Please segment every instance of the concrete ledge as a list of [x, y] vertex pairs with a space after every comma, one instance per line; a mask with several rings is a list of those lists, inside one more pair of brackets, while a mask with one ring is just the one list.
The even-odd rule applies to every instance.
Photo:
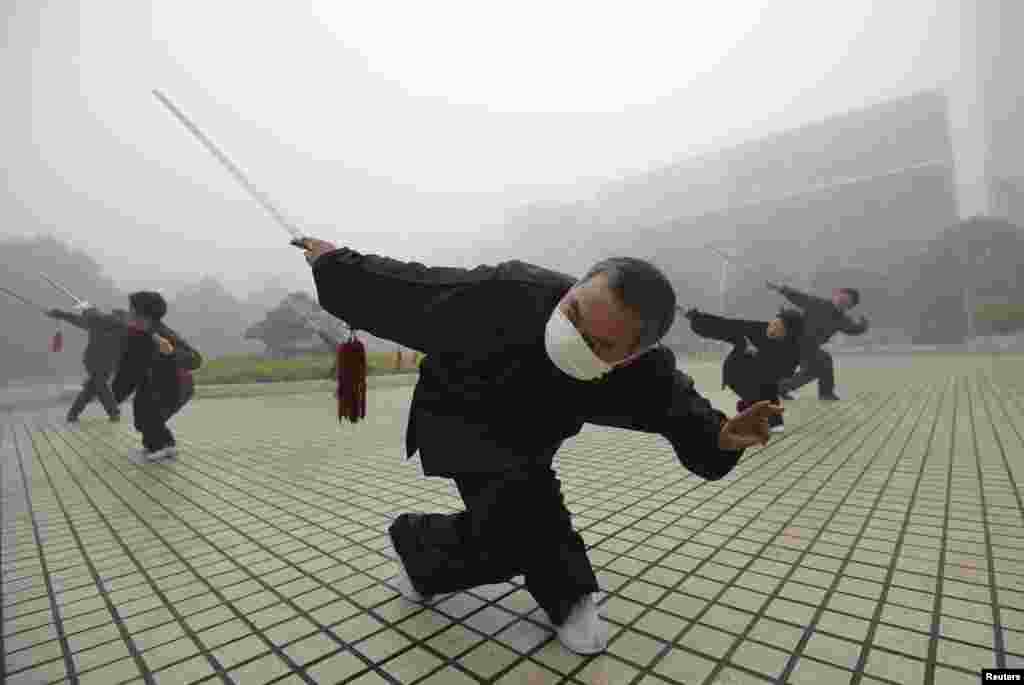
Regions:
[[[316, 381], [274, 382], [243, 384], [197, 385], [195, 399], [229, 398], [234, 397], [251, 397], [273, 395], [305, 394], [323, 392], [333, 393], [336, 387], [336, 382], [332, 380], [314, 380]], [[401, 386], [415, 384], [419, 376], [417, 372], [369, 376], [367, 380], [368, 388]]]

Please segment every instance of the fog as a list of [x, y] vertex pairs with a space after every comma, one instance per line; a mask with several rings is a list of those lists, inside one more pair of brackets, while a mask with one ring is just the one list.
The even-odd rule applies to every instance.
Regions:
[[[121, 306], [132, 289], [161, 290], [174, 320], [210, 357], [263, 350], [247, 333], [294, 292], [314, 293], [310, 271], [284, 230], [152, 95], [161, 90], [230, 156], [303, 233], [370, 253], [437, 266], [472, 267], [516, 258], [579, 275], [601, 257], [624, 254], [650, 259], [667, 272], [683, 305], [760, 319], [780, 304], [763, 282], [777, 278], [821, 293], [841, 285], [860, 288], [873, 323], [865, 344], [899, 340], [946, 343], [1009, 328], [1024, 276], [1020, 226], [1024, 221], [1024, 92], [1015, 73], [1024, 56], [1010, 29], [1024, 21], [1022, 5], [1005, 0], [976, 4], [966, 0], [680, 3], [518, 3], [506, 9], [471, 3], [267, 3], [170, 1], [121, 3], [13, 0], [4, 4], [5, 33], [0, 68], [6, 87], [0, 130], [5, 182], [0, 197], [0, 283], [48, 307], [72, 304], [37, 277], [44, 270], [101, 307]], [[5, 297], [0, 379], [75, 372], [84, 335], [68, 334], [68, 355], [48, 354], [43, 344], [54, 322]], [[683, 321], [668, 338], [685, 351], [694, 340]], [[710, 240], [734, 258], [723, 279], [721, 259], [705, 247]]]
[[[115, 12], [104, 2], [16, 0], [5, 3], [6, 35], [0, 65], [7, 86], [0, 143], [5, 157], [5, 184], [0, 206], [0, 238], [49, 233], [94, 256], [119, 286], [176, 289], [205, 275], [216, 277], [239, 297], [277, 277], [290, 286], [309, 283], [299, 255], [283, 245], [287, 236], [151, 96], [153, 87], [165, 91], [250, 174], [252, 180], [309, 231], [365, 251], [439, 264], [472, 265], [480, 240], [501, 246], [506, 210], [534, 202], [587, 199], [606, 181], [944, 82], [958, 64], [955, 3], [936, 1], [826, 3], [815, 2], [641, 3], [626, 9], [619, 3], [519, 3], [502, 10], [474, 3], [274, 3], [165, 1], [121, 3]], [[516, 245], [507, 244], [507, 258], [516, 258]]]

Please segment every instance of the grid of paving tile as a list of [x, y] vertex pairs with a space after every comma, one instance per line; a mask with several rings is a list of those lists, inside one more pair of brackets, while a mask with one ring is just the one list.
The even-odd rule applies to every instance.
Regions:
[[[810, 388], [787, 408], [787, 433], [748, 455], [727, 479], [707, 483], [684, 471], [660, 437], [592, 426], [563, 447], [557, 462], [570, 508], [598, 571], [613, 637], [607, 654], [586, 659], [566, 652], [553, 637], [545, 616], [522, 587], [520, 580], [445, 597], [428, 609], [408, 602], [389, 586], [396, 568], [384, 529], [395, 515], [408, 510], [456, 511], [461, 503], [450, 481], [423, 478], [416, 462], [402, 459], [402, 440], [411, 387], [375, 388], [365, 424], [337, 425], [329, 395], [196, 400], [174, 423], [182, 451], [178, 458], [148, 465], [129, 458], [138, 441], [130, 426], [91, 418], [70, 429], [48, 416], [7, 418], [3, 442], [2, 645], [5, 683], [318, 683], [458, 685], [462, 683], [539, 684], [792, 683], [977, 683], [980, 668], [1024, 665], [1024, 359], [1011, 355], [843, 358], [838, 366], [846, 401], [819, 404]], [[718, 391], [718, 369], [709, 365], [692, 369], [700, 387], [722, 408], [733, 400]]]

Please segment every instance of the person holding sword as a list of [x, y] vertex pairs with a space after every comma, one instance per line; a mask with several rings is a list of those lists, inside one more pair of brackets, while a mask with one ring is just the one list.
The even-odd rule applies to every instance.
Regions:
[[787, 286], [768, 281], [766, 287], [779, 293], [796, 306], [802, 309], [804, 314], [804, 331], [800, 346], [800, 369], [796, 374], [780, 382], [779, 388], [784, 399], [792, 399], [791, 393], [817, 378], [819, 399], [825, 401], [836, 401], [840, 399], [835, 393], [835, 376], [832, 356], [822, 348], [838, 331], [851, 336], [864, 334], [870, 328], [867, 318], [863, 316], [856, 322], [847, 313], [859, 304], [860, 294], [856, 289], [842, 288], [834, 290], [830, 299], [808, 294]]
[[202, 356], [180, 335], [161, 321], [168, 311], [166, 301], [158, 292], [140, 291], [130, 295], [131, 315], [124, 328], [131, 334], [125, 336], [119, 368], [111, 388], [118, 405], [134, 392], [133, 405], [134, 426], [142, 435], [143, 446], [137, 455], [150, 461], [177, 455], [176, 440], [167, 425], [168, 420], [184, 407], [194, 394], [193, 372], [202, 366]]
[[[734, 347], [723, 363], [723, 387], [728, 387], [738, 395], [737, 411], [741, 412], [758, 401], [766, 400], [778, 405], [780, 397], [778, 383], [794, 374], [799, 363], [800, 345], [803, 335], [803, 315], [792, 309], [782, 309], [777, 316], [769, 321], [757, 321], [723, 317], [692, 309], [684, 313], [694, 333], [700, 337], [729, 343]], [[784, 422], [781, 414], [768, 419], [773, 432], [784, 432]]]
[[126, 332], [127, 312], [116, 310], [110, 315], [103, 315], [98, 309], [83, 301], [76, 304], [71, 312], [55, 308], [48, 311], [50, 317], [72, 324], [88, 333], [88, 342], [82, 357], [87, 374], [81, 391], [72, 403], [66, 418], [69, 423], [76, 423], [82, 412], [92, 400], [98, 398], [112, 423], [120, 420], [120, 409], [111, 390], [110, 381], [116, 370], [121, 351], [121, 341]]
[[388, 529], [399, 563], [398, 589], [410, 600], [418, 601], [524, 575], [527, 589], [549, 616], [562, 644], [576, 653], [591, 654], [605, 650], [609, 633], [592, 596], [599, 588], [582, 538], [574, 529], [552, 461], [561, 444], [590, 423], [659, 434], [668, 440], [683, 465], [703, 479], [714, 480], [729, 474], [747, 448], [769, 442], [769, 419], [783, 409], [764, 401], [731, 418], [714, 408], [695, 388], [692, 379], [677, 369], [674, 354], [659, 342], [673, 324], [676, 308], [675, 291], [662, 273], [646, 261], [621, 257], [597, 263], [582, 280], [517, 260], [473, 269], [435, 268], [362, 253], [310, 237], [302, 240], [322, 308], [352, 326], [426, 354], [414, 392], [406, 437], [407, 457], [419, 452], [424, 475], [453, 479], [466, 507], [458, 514], [402, 513]]
[[[705, 480], [721, 479], [736, 466], [745, 449], [770, 440], [769, 417], [782, 413], [782, 408], [762, 401], [729, 419], [695, 389], [692, 379], [677, 369], [675, 355], [661, 342], [675, 320], [676, 295], [668, 279], [652, 263], [620, 257], [599, 262], [581, 279], [516, 260], [474, 269], [434, 268], [359, 252], [301, 234], [226, 154], [163, 93], [153, 93], [291, 237], [291, 244], [302, 249], [314, 275], [320, 306], [349, 326], [425, 354], [413, 395], [405, 441], [407, 458], [419, 452], [424, 475], [453, 479], [466, 506], [459, 514], [403, 513], [387, 529], [398, 558], [400, 592], [414, 602], [524, 575], [526, 587], [550, 618], [563, 645], [580, 654], [603, 652], [609, 633], [592, 597], [599, 587], [582, 538], [573, 528], [552, 460], [563, 441], [579, 433], [585, 422], [663, 435], [685, 467]], [[365, 414], [360, 398], [365, 370], [357, 340], [351, 358], [339, 366], [339, 412], [354, 420]]]

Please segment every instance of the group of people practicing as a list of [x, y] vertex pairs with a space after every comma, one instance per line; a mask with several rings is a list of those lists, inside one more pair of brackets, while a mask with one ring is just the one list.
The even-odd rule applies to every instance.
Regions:
[[[440, 595], [523, 577], [527, 589], [547, 614], [562, 644], [578, 654], [603, 652], [610, 634], [594, 595], [600, 590], [582, 537], [573, 527], [553, 460], [562, 443], [580, 432], [585, 422], [663, 436], [683, 466], [703, 479], [716, 480], [729, 474], [749, 447], [766, 444], [783, 423], [780, 398], [817, 377], [822, 400], [835, 398], [832, 360], [820, 346], [839, 330], [854, 335], [867, 329], [866, 319], [854, 323], [846, 312], [859, 302], [857, 291], [839, 290], [830, 301], [769, 283], [802, 311], [784, 309], [771, 321], [731, 319], [691, 310], [685, 313], [695, 334], [734, 345], [723, 366], [723, 382], [741, 398], [731, 419], [700, 394], [663, 341], [679, 311], [673, 286], [661, 271], [645, 260], [622, 257], [597, 262], [582, 279], [516, 260], [474, 269], [437, 268], [371, 255], [309, 237], [302, 242], [323, 309], [352, 327], [425, 353], [412, 399], [405, 439], [407, 459], [419, 452], [424, 476], [451, 478], [466, 507], [457, 513], [408, 512], [398, 515], [388, 530], [400, 569], [394, 585], [409, 600], [427, 604]], [[113, 420], [118, 417], [118, 405], [134, 390], [135, 424], [151, 457], [173, 453], [175, 442], [165, 423], [193, 394], [189, 371], [199, 368], [201, 357], [182, 337], [161, 323], [167, 306], [157, 293], [134, 293], [130, 311], [102, 314], [93, 308], [52, 314], [90, 331], [85, 361], [90, 376], [67, 418], [73, 422], [91, 398], [98, 396]], [[119, 366], [111, 388], [107, 384], [115, 366]]]
[[[792, 392], [817, 379], [820, 400], [836, 402], [834, 366], [831, 354], [821, 347], [838, 332], [858, 336], [868, 330], [867, 318], [854, 321], [847, 312], [859, 303], [859, 291], [849, 288], [837, 289], [830, 300], [769, 282], [768, 287], [777, 291], [803, 311], [784, 307], [770, 322], [721, 317], [691, 309], [685, 313], [694, 333], [703, 338], [729, 343], [733, 346], [723, 365], [723, 384], [739, 396], [737, 411], [741, 412], [760, 400], [778, 404], [780, 399], [793, 399]], [[784, 425], [781, 414], [769, 417], [772, 432], [782, 432]]]
[[130, 310], [116, 309], [107, 314], [83, 302], [70, 311], [51, 309], [48, 315], [87, 331], [88, 340], [83, 357], [87, 378], [68, 412], [67, 421], [75, 424], [88, 403], [97, 397], [112, 421], [120, 421], [120, 405], [134, 393], [133, 414], [135, 429], [141, 433], [143, 446], [137, 456], [150, 460], [177, 456], [176, 441], [166, 422], [194, 396], [192, 373], [202, 365], [202, 356], [181, 336], [161, 322], [167, 311], [166, 301], [158, 292], [140, 291], [129, 295]]

